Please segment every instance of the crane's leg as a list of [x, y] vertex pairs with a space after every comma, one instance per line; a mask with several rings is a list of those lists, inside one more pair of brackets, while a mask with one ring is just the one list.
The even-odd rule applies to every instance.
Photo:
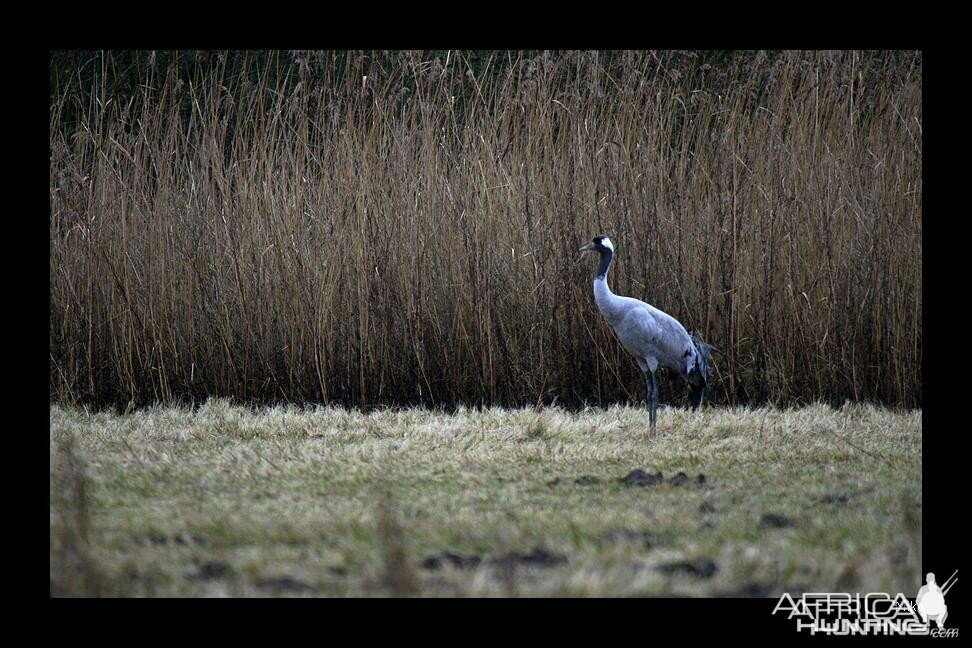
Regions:
[[647, 404], [649, 411], [650, 432], [654, 432], [656, 421], [656, 411], [658, 400], [658, 385], [653, 371], [647, 370], [644, 371], [647, 391]]
[[698, 409], [702, 400], [704, 389], [704, 384], [700, 385], [689, 385], [689, 397], [691, 408], [693, 411]]
[[651, 409], [651, 426], [653, 429], [655, 425], [660, 392], [660, 384], [653, 370], [652, 375], [653, 391]]

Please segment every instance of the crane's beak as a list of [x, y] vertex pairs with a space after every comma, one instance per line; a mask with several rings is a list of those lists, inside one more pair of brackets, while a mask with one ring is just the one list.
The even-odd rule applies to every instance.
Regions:
[[589, 243], [579, 249], [578, 251], [582, 253], [596, 249], [594, 243]]

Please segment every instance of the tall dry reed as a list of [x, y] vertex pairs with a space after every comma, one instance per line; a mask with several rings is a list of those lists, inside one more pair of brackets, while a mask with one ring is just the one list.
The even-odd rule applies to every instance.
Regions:
[[[125, 405], [228, 394], [244, 400], [324, 401], [351, 404], [579, 404], [644, 398], [641, 376], [595, 308], [591, 288], [595, 260], [575, 252], [596, 233], [609, 233], [619, 249], [609, 278], [615, 292], [643, 299], [670, 313], [716, 346], [714, 402], [744, 402], [864, 399], [915, 407], [922, 399], [921, 261], [922, 119], [921, 53], [909, 52], [787, 52], [777, 53], [605, 52], [451, 52], [289, 52], [270, 55], [210, 53], [189, 62], [173, 53], [164, 66], [152, 55], [128, 87], [118, 82], [117, 53], [92, 53], [72, 77], [51, 65], [50, 157], [50, 398]], [[684, 389], [669, 381], [662, 397], [681, 403]]]

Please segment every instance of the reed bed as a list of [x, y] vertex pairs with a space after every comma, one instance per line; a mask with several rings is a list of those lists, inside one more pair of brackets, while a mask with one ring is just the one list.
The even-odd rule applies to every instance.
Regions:
[[[921, 52], [293, 52], [52, 53], [50, 120], [50, 400], [124, 406], [228, 396], [251, 402], [316, 402], [345, 405], [507, 406], [631, 402], [644, 398], [642, 378], [596, 310], [591, 293], [594, 259], [578, 259], [577, 249], [597, 233], [609, 233], [619, 247], [609, 279], [615, 292], [641, 298], [668, 312], [718, 348], [711, 402], [737, 404], [864, 400], [904, 407], [921, 406], [921, 295], [922, 89]], [[663, 400], [683, 402], [682, 386], [663, 381]]]

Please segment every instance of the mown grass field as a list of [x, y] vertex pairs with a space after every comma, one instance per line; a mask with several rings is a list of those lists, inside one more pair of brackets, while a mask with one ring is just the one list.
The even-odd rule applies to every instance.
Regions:
[[[417, 409], [362, 412], [333, 408], [248, 408], [213, 399], [195, 410], [157, 407], [120, 415], [50, 405], [51, 595], [129, 596], [773, 596], [785, 591], [905, 591], [921, 578], [921, 414], [852, 404], [836, 409], [821, 405], [797, 409], [660, 409], [657, 434], [648, 440], [645, 410], [628, 407], [582, 410], [461, 410], [452, 414]], [[638, 485], [621, 481], [637, 468], [645, 471]]]

